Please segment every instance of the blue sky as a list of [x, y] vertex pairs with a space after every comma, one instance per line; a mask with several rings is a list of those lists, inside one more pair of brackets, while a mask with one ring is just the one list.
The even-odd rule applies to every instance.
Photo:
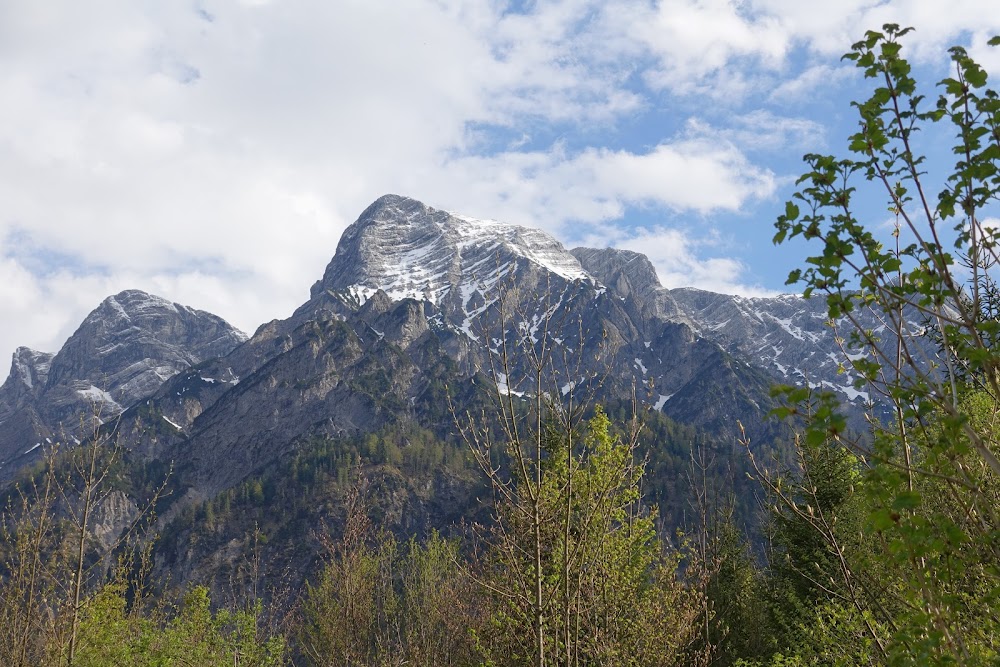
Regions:
[[[301, 303], [333, 254], [342, 231], [376, 197], [389, 192], [409, 195], [436, 207], [544, 228], [567, 245], [621, 246], [646, 252], [667, 284], [754, 295], [783, 291], [785, 275], [801, 261], [801, 247], [772, 247], [772, 222], [791, 192], [805, 152], [841, 152], [855, 124], [848, 102], [863, 90], [859, 75], [839, 58], [866, 30], [890, 21], [915, 27], [906, 47], [927, 87], [948, 74], [947, 45], [964, 44], [991, 71], [1000, 72], [1000, 52], [984, 45], [1000, 28], [995, 0], [844, 0], [822, 4], [797, 0], [569, 0], [506, 2], [487, 0], [209, 0], [173, 2], [122, 0], [0, 2], [0, 263], [0, 356], [23, 344], [54, 353], [87, 312], [108, 294], [134, 287], [219, 314], [249, 333], [269, 319], [285, 317]], [[948, 160], [941, 138], [928, 137], [931, 155]], [[872, 224], [884, 223], [885, 207], [872, 199]]]

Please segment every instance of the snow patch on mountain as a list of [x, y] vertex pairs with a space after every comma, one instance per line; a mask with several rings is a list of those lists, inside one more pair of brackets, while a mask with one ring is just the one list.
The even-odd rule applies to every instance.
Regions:
[[440, 305], [453, 294], [461, 299], [468, 318], [485, 307], [481, 304], [469, 309], [469, 297], [476, 291], [486, 295], [502, 279], [510, 277], [523, 265], [530, 264], [569, 282], [579, 279], [595, 282], [575, 258], [554, 238], [542, 231], [499, 221], [483, 219], [431, 208], [415, 200], [395, 195], [386, 195], [372, 204], [344, 234], [323, 279], [313, 290], [314, 296], [324, 289], [349, 293], [363, 304], [380, 288], [393, 300], [412, 298]]
[[585, 280], [591, 278], [584, 270], [577, 259], [552, 237], [537, 229], [528, 228], [492, 220], [487, 220], [451, 213], [452, 218], [466, 223], [454, 227], [460, 238], [458, 248], [460, 253], [467, 248], [482, 248], [491, 251], [501, 246], [516, 255], [522, 256], [570, 282], [578, 279]]
[[654, 410], [661, 411], [666, 403], [672, 398], [673, 394], [669, 394], [665, 395], [663, 394], [658, 395], [658, 399], [654, 405]]
[[165, 416], [162, 416], [163, 420], [178, 431], [183, 432], [183, 428], [179, 425]]
[[113, 409], [116, 413], [121, 411], [121, 407], [109, 393], [95, 386], [91, 385], [89, 388], [78, 390], [76, 393], [84, 399], [96, 405], [101, 405]]

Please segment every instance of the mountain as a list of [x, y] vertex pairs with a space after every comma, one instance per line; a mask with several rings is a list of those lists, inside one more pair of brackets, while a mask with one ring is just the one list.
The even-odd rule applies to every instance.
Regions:
[[[157, 567], [181, 580], [222, 578], [257, 523], [275, 535], [272, 557], [307, 567], [317, 546], [305, 537], [318, 526], [339, 521], [345, 485], [355, 475], [374, 488], [370, 501], [387, 529], [405, 533], [458, 525], [481, 512], [479, 478], [454, 421], [494, 413], [497, 393], [517, 403], [535, 396], [604, 403], [619, 423], [627, 418], [633, 395], [652, 435], [644, 444], [650, 463], [651, 492], [671, 526], [683, 522], [690, 481], [686, 475], [695, 446], [709, 450], [714, 476], [747, 507], [753, 506], [737, 442], [741, 422], [756, 447], [779, 449], [790, 440], [787, 427], [768, 419], [773, 381], [827, 383], [846, 394], [851, 379], [833, 366], [837, 345], [819, 303], [789, 296], [755, 299], [663, 288], [646, 256], [617, 249], [567, 249], [543, 231], [436, 210], [411, 198], [386, 194], [367, 208], [343, 235], [328, 266], [305, 302], [287, 318], [265, 323], [248, 339], [218, 318], [139, 292], [124, 292], [101, 303], [55, 356], [19, 348], [8, 380], [0, 390], [0, 455], [8, 478], [64, 426], [97, 415], [128, 451], [135, 507], [169, 470], [170, 495], [158, 515], [164, 534]], [[226, 523], [207, 519], [225, 513]]]
[[[148, 458], [184, 461], [187, 486], [198, 496], [216, 493], [283, 458], [304, 439], [362, 434], [396, 421], [438, 422], [438, 432], [445, 437], [451, 425], [419, 408], [439, 399], [440, 386], [500, 383], [507, 392], [592, 395], [602, 401], [633, 394], [647, 407], [689, 426], [733, 437], [738, 419], [756, 435], [767, 434], [768, 386], [775, 380], [832, 386], [857, 402], [865, 397], [853, 389], [850, 374], [838, 373], [837, 345], [819, 303], [788, 296], [753, 300], [689, 289], [664, 290], [646, 256], [624, 250], [578, 248], [571, 251], [540, 230], [436, 210], [410, 198], [386, 194], [367, 208], [343, 235], [321, 279], [312, 286], [309, 299], [287, 319], [263, 324], [249, 340], [220, 319], [137, 291], [127, 291], [103, 301], [55, 356], [18, 349], [9, 379], [0, 390], [0, 455], [9, 471], [29, 461], [37, 446], [64, 430], [74, 439], [93, 427], [80, 417], [118, 418], [135, 451]], [[527, 355], [511, 354], [502, 373], [496, 366], [498, 351], [521, 349], [526, 342], [549, 349], [545, 388], [526, 385], [532, 374]]]
[[[571, 251], [588, 273], [634, 302], [633, 309], [641, 315], [685, 323], [699, 336], [714, 342], [733, 355], [767, 372], [777, 383], [800, 386], [805, 384], [837, 394], [859, 428], [863, 425], [862, 413], [872, 401], [878, 410], [878, 397], [854, 386], [856, 375], [847, 360], [860, 354], [860, 350], [851, 347], [848, 334], [856, 328], [844, 318], [830, 322], [825, 300], [820, 296], [808, 299], [788, 294], [771, 297], [747, 297], [715, 293], [693, 288], [666, 289], [660, 283], [652, 265], [644, 255], [629, 250], [576, 248]], [[908, 309], [904, 314], [905, 328], [912, 332], [906, 342], [917, 359], [936, 359], [936, 345], [926, 333], [929, 327], [920, 313]], [[892, 355], [897, 340], [884, 316], [867, 308], [857, 308], [852, 314], [860, 327], [881, 336], [880, 348]]]
[[180, 371], [209, 358], [224, 355], [246, 340], [246, 336], [215, 315], [189, 308], [137, 290], [127, 290], [106, 299], [84, 319], [80, 326], [55, 355], [38, 352], [22, 347], [15, 352], [9, 377], [0, 388], [0, 479], [37, 459], [46, 443], [69, 440], [76, 441], [92, 433], [95, 422], [104, 422], [117, 416], [127, 407], [155, 392], [166, 380]]
[[[112, 416], [136, 453], [149, 460], [183, 461], [184, 484], [193, 497], [208, 497], [270, 467], [310, 438], [353, 437], [406, 421], [429, 426], [442, 437], [450, 437], [451, 421], [442, 411], [443, 386], [464, 387], [470, 402], [477, 390], [498, 381], [504, 391], [519, 395], [543, 392], [556, 397], [577, 393], [605, 401], [632, 395], [646, 408], [704, 432], [734, 439], [737, 419], [758, 438], [774, 434], [767, 419], [770, 383], [809, 384], [838, 391], [859, 412], [869, 397], [854, 388], [850, 370], [844, 367], [837, 330], [829, 325], [822, 301], [789, 296], [747, 298], [689, 289], [664, 289], [647, 257], [622, 249], [568, 249], [540, 230], [437, 210], [410, 198], [387, 194], [372, 203], [344, 233], [334, 255], [304, 304], [288, 318], [264, 324], [248, 339], [217, 317], [133, 290], [110, 297], [91, 313], [55, 356], [19, 348], [0, 394], [0, 467], [7, 475], [37, 457], [41, 444], [59, 437], [78, 438]], [[548, 350], [545, 387], [532, 386], [531, 354], [500, 355], [526, 346]]]
[[[258, 526], [266, 526], [275, 550], [286, 549], [309, 562], [307, 533], [340, 518], [337, 502], [346, 479], [361, 473], [376, 489], [369, 498], [386, 529], [405, 533], [450, 527], [481, 512], [478, 475], [453, 421], [467, 414], [491, 414], [496, 387], [516, 400], [545, 392], [552, 398], [591, 397], [624, 415], [632, 393], [658, 433], [675, 433], [648, 443], [660, 452], [650, 462], [661, 482], [653, 496], [669, 504], [664, 520], [679, 522], [685, 509], [683, 475], [695, 440], [719, 447], [720, 466], [729, 465], [740, 419], [761, 443], [775, 440], [776, 426], [768, 421], [770, 376], [695, 333], [690, 324], [636, 311], [637, 300], [588, 273], [574, 255], [542, 231], [447, 213], [402, 196], [386, 195], [368, 207], [344, 233], [334, 255], [306, 302], [287, 319], [268, 322], [229, 354], [185, 369], [123, 413], [116, 428], [131, 450], [144, 461], [173, 469], [172, 507], [163, 510], [162, 566], [178, 577], [214, 577], [220, 562]], [[533, 384], [533, 353], [548, 349], [541, 388]], [[202, 522], [208, 516], [228, 516], [225, 524]], [[742, 475], [731, 488], [746, 486]]]
[[687, 324], [632, 314], [629, 301], [586, 272], [578, 260], [553, 238], [537, 230], [450, 214], [404, 197], [388, 195], [374, 202], [344, 234], [322, 279], [311, 288], [310, 299], [288, 319], [262, 325], [251, 339], [223, 357], [180, 373], [122, 416], [121, 433], [140, 433], [133, 447], [146, 456], [178, 461], [191, 498], [206, 498], [265, 470], [310, 439], [355, 437], [403, 422], [417, 423], [444, 438], [453, 438], [453, 425], [443, 387], [461, 387], [459, 409], [480, 399], [496, 379], [513, 394], [537, 393], [527, 355], [510, 353], [503, 372], [491, 368], [505, 344], [510, 351], [527, 343], [551, 349], [543, 390], [554, 396], [591, 392], [603, 400], [636, 394], [645, 405], [698, 428], [734, 430], [738, 416], [752, 428], [764, 428], [769, 378], [693, 332]]

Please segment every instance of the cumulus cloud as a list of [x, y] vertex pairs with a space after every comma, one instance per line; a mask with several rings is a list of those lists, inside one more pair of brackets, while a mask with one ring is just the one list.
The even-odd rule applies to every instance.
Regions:
[[755, 166], [732, 144], [693, 137], [661, 144], [644, 153], [592, 148], [572, 153], [558, 146], [549, 151], [531, 152], [511, 152], [490, 156], [469, 156], [453, 160], [444, 166], [441, 180], [423, 188], [444, 200], [448, 191], [455, 207], [491, 211], [490, 215], [546, 229], [558, 234], [570, 223], [594, 223], [620, 218], [628, 205], [652, 204], [675, 210], [702, 214], [715, 210], [736, 210], [748, 200], [770, 196], [775, 190], [775, 175], [768, 170]]
[[609, 25], [619, 24], [637, 39], [657, 60], [656, 65], [645, 72], [645, 77], [654, 87], [667, 88], [683, 93], [698, 92], [715, 96], [742, 89], [729, 66], [736, 60], [749, 57], [754, 64], [774, 68], [780, 65], [789, 48], [791, 35], [774, 15], [753, 12], [750, 5], [729, 0], [683, 0], [679, 2], [637, 3], [626, 12], [617, 12], [609, 8]]
[[[539, 226], [570, 239], [589, 224], [613, 226], [632, 207], [646, 207], [701, 220], [705, 238], [717, 227], [703, 222], [720, 213], [739, 214], [773, 198], [787, 174], [760, 157], [824, 139], [821, 127], [782, 108], [745, 108], [747, 97], [772, 89], [768, 104], [788, 105], [841, 75], [829, 56], [883, 19], [919, 25], [914, 45], [923, 58], [967, 29], [977, 54], [999, 19], [980, 2], [851, 2], [812, 6], [790, 0], [548, 0], [515, 7], [501, 0], [400, 0], [391, 7], [365, 2], [200, 0], [196, 4], [56, 1], [0, 4], [0, 278], [0, 356], [23, 343], [54, 351], [90, 308], [111, 292], [134, 286], [217, 313], [245, 330], [295, 309], [332, 255], [341, 232], [368, 203], [385, 192], [408, 194], [440, 207]], [[657, 265], [668, 279], [674, 264], [707, 287], [741, 286], [747, 267], [740, 260], [702, 256], [710, 246], [690, 229], [680, 235], [658, 227], [628, 237], [661, 254]]]
[[821, 88], [835, 85], [849, 78], [855, 74], [853, 66], [843, 65], [835, 66], [825, 63], [807, 67], [798, 75], [780, 82], [772, 88], [769, 97], [770, 101], [782, 104], [792, 103], [804, 100]]
[[728, 118], [725, 126], [714, 125], [696, 118], [689, 119], [685, 128], [685, 134], [705, 143], [715, 144], [724, 143], [733, 148], [738, 147], [748, 151], [762, 151], [773, 152], [822, 146], [825, 142], [826, 129], [818, 122], [803, 118], [782, 116], [768, 110], [760, 109]]
[[1000, 17], [989, 0], [960, 0], [943, 4], [937, 0], [844, 0], [834, 3], [808, 3], [797, 0], [677, 0], [653, 2], [626, 0], [606, 5], [601, 11], [603, 29], [619, 38], [612, 40], [616, 54], [641, 53], [654, 59], [654, 64], [642, 72], [649, 85], [679, 94], [697, 94], [730, 103], [760, 89], [777, 87], [778, 98], [799, 93], [817, 84], [824, 73], [843, 75], [829, 64], [812, 63], [806, 71], [798, 74], [790, 56], [829, 60], [842, 54], [868, 30], [881, 28], [886, 22], [918, 28], [907, 40], [910, 56], [918, 62], [940, 62], [943, 50], [959, 40], [971, 43], [972, 54], [988, 66], [1000, 62], [998, 51], [986, 47], [986, 40], [1000, 31]]
[[689, 230], [655, 225], [629, 231], [615, 230], [594, 230], [582, 240], [582, 244], [589, 247], [617, 247], [641, 253], [647, 256], [654, 266], [661, 284], [666, 288], [693, 287], [721, 293], [749, 296], [774, 296], [777, 292], [747, 281], [749, 268], [743, 258], [734, 255], [732, 247], [713, 234], [696, 236]]

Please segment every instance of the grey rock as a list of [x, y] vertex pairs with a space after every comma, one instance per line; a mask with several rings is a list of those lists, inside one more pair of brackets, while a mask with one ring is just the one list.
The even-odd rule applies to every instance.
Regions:
[[[715, 293], [693, 288], [665, 289], [651, 275], [642, 255], [623, 250], [578, 248], [573, 250], [585, 269], [600, 280], [627, 290], [639, 303], [635, 308], [654, 317], [685, 323], [700, 336], [714, 342], [740, 359], [768, 372], [776, 382], [795, 385], [805, 385], [835, 391], [849, 408], [858, 413], [874, 398], [866, 390], [854, 388], [856, 376], [849, 361], [861, 352], [849, 347], [848, 332], [853, 328], [844, 320], [831, 322], [827, 315], [826, 302], [820, 297], [808, 299], [789, 294], [772, 297], [752, 298]], [[922, 347], [924, 356], [934, 357], [928, 341], [919, 339], [925, 329], [914, 313], [908, 317], [908, 327], [913, 333], [912, 344]], [[882, 332], [884, 324], [875, 313], [860, 308], [855, 314], [864, 328]], [[884, 345], [893, 345], [895, 338], [884, 331]]]
[[128, 290], [107, 298], [87, 317], [55, 356], [20, 348], [15, 353], [10, 376], [0, 390], [0, 479], [8, 479], [20, 468], [36, 459], [45, 447], [58, 441], [71, 445], [93, 432], [95, 427], [118, 416], [123, 409], [156, 392], [165, 381], [180, 371], [208, 359], [224, 355], [246, 340], [246, 336], [215, 315], [189, 308], [137, 290]]
[[53, 354], [36, 351], [26, 347], [18, 347], [13, 356], [11, 368], [8, 378], [0, 388], [0, 393], [5, 399], [0, 405], [0, 422], [10, 417], [10, 412], [31, 402], [45, 386]]
[[115, 544], [122, 533], [130, 527], [140, 514], [140, 509], [125, 493], [119, 490], [113, 490], [97, 500], [91, 517], [90, 532], [97, 541], [102, 552], [108, 552]]

